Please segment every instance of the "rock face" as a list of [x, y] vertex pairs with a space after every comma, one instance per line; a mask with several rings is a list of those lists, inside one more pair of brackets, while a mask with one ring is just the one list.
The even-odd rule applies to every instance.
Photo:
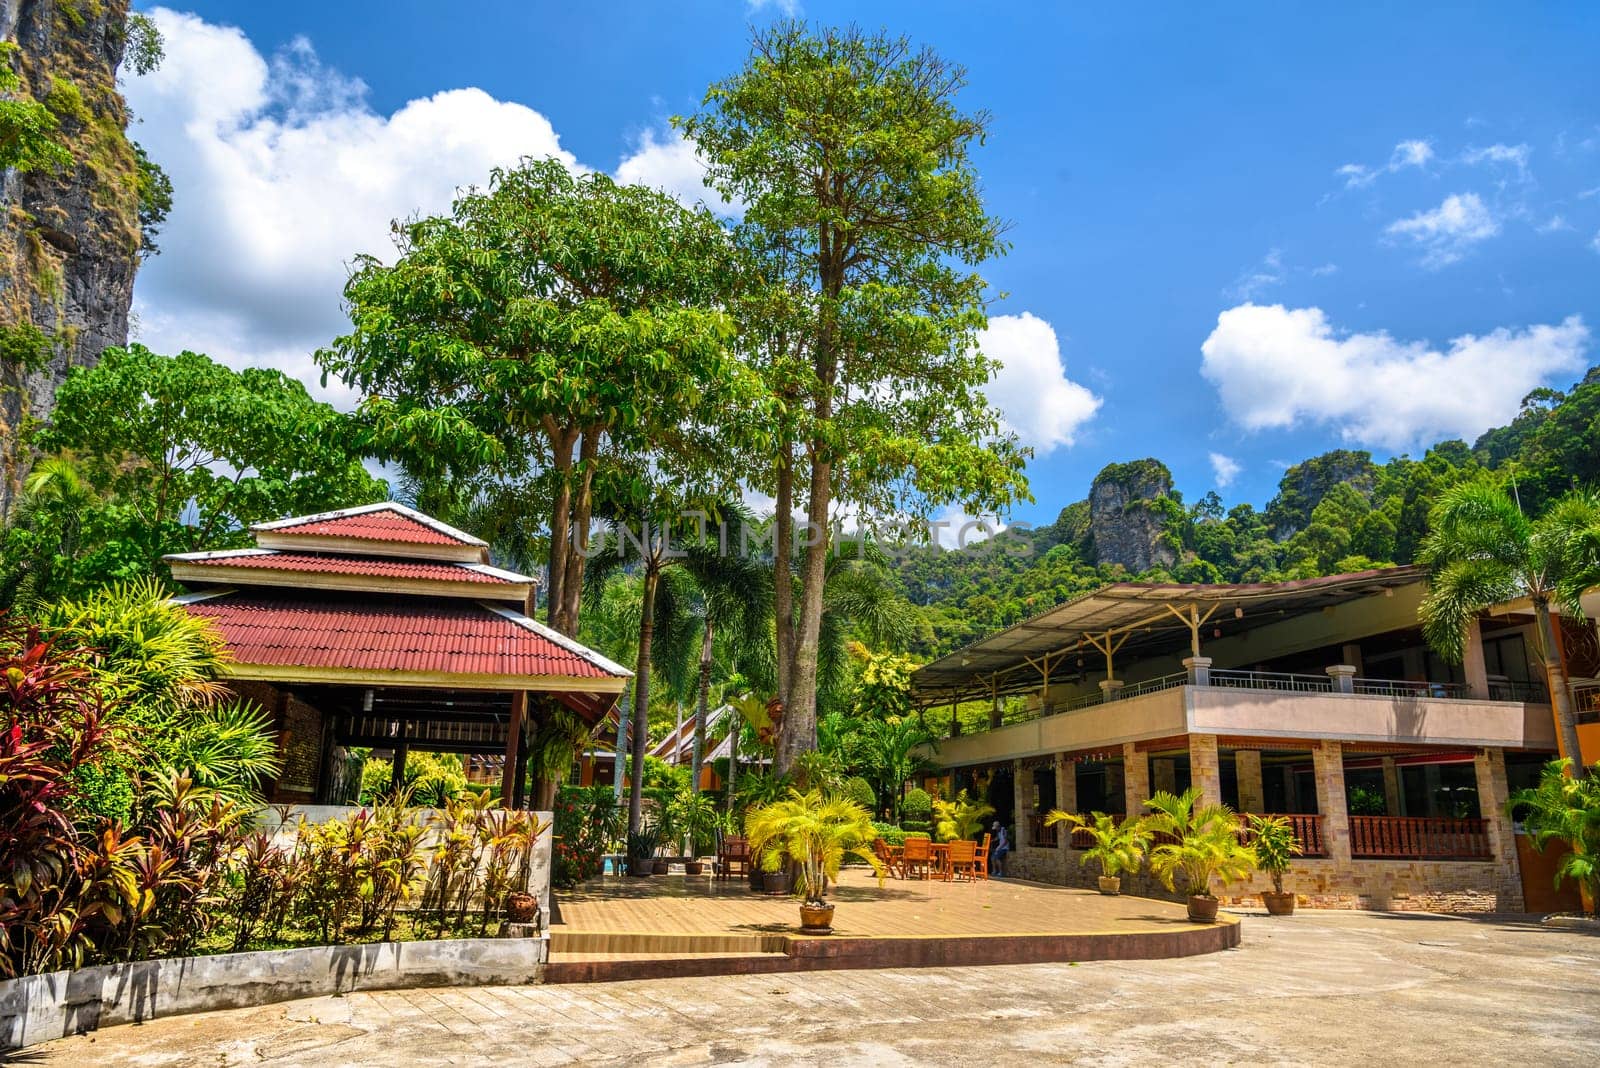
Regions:
[[1170, 567], [1177, 557], [1164, 536], [1166, 517], [1163, 505], [1171, 500], [1172, 480], [1170, 472], [1159, 460], [1146, 459], [1129, 463], [1108, 465], [1094, 479], [1089, 498], [1090, 523], [1095, 559], [1101, 564], [1119, 564], [1136, 574], [1157, 566]]
[[32, 325], [53, 341], [53, 350], [42, 366], [30, 371], [8, 359], [0, 371], [0, 512], [8, 508], [28, 464], [19, 436], [29, 420], [41, 419], [51, 409], [56, 389], [71, 367], [93, 363], [105, 347], [126, 344], [133, 283], [139, 260], [139, 168], [125, 130], [128, 115], [115, 81], [125, 42], [128, 0], [0, 0], [0, 36], [21, 46], [14, 60], [26, 93], [47, 105], [60, 122], [60, 135], [73, 154], [73, 163], [58, 173], [9, 171], [0, 177], [0, 330]]
[[1337, 484], [1347, 484], [1369, 502], [1375, 490], [1377, 471], [1369, 452], [1354, 450], [1333, 450], [1290, 467], [1279, 482], [1279, 494], [1267, 506], [1266, 519], [1276, 541], [1284, 541], [1306, 527], [1316, 506]]

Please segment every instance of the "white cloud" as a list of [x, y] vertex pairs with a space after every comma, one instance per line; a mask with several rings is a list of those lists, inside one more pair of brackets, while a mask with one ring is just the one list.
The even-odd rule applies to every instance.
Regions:
[[982, 353], [1002, 364], [986, 391], [987, 398], [1001, 410], [1006, 425], [1041, 456], [1054, 450], [1057, 446], [1073, 444], [1077, 430], [1093, 416], [1103, 402], [1087, 388], [1067, 378], [1056, 332], [1048, 322], [1024, 311], [1021, 315], [1004, 315], [993, 317], [977, 342]]
[[1531, 179], [1529, 164], [1532, 149], [1526, 144], [1508, 145], [1498, 143], [1487, 146], [1469, 148], [1462, 153], [1460, 160], [1464, 164], [1472, 166], [1488, 164], [1512, 168], [1516, 173], [1517, 180], [1526, 182]]
[[1439, 268], [1456, 262], [1463, 258], [1473, 245], [1499, 234], [1500, 223], [1475, 193], [1448, 195], [1438, 207], [1391, 223], [1385, 231], [1390, 237], [1408, 239], [1423, 250], [1422, 265], [1432, 268]]
[[1553, 233], [1572, 230], [1573, 226], [1561, 214], [1557, 213], [1549, 217], [1544, 223], [1538, 224], [1535, 228], [1538, 233]]
[[618, 165], [615, 176], [620, 182], [645, 185], [663, 191], [690, 207], [703, 204], [720, 215], [742, 215], [743, 205], [726, 199], [706, 184], [705, 177], [706, 169], [692, 144], [680, 134], [670, 129], [660, 136], [654, 130], [646, 130], [639, 140], [633, 152]]
[[1420, 139], [1407, 139], [1396, 144], [1387, 163], [1377, 166], [1354, 163], [1346, 163], [1335, 170], [1335, 176], [1345, 179], [1345, 190], [1368, 187], [1383, 175], [1392, 174], [1409, 167], [1423, 169], [1434, 159], [1434, 152], [1430, 142]]
[[161, 237], [162, 252], [141, 269], [136, 294], [142, 340], [160, 351], [196, 348], [235, 365], [276, 365], [317, 387], [309, 352], [347, 327], [339, 301], [350, 258], [359, 253], [391, 254], [390, 220], [447, 209], [459, 186], [485, 181], [491, 169], [527, 156], [555, 156], [575, 166], [546, 117], [527, 107], [494, 99], [477, 88], [455, 89], [412, 101], [387, 116], [367, 104], [364, 84], [321, 66], [308, 42], [299, 39], [269, 61], [239, 30], [158, 7], [151, 13], [164, 36], [166, 59], [153, 74], [127, 77], [126, 94], [139, 123], [132, 134], [169, 173], [175, 186], [174, 208]]
[[932, 540], [945, 550], [959, 550], [971, 548], [1006, 529], [1008, 524], [1002, 523], [996, 515], [972, 515], [958, 505], [949, 505], [934, 515], [929, 524], [929, 532]]
[[787, 17], [795, 17], [802, 11], [800, 0], [746, 0], [747, 9], [752, 13], [758, 13], [770, 8]]
[[1239, 462], [1228, 456], [1217, 452], [1209, 452], [1209, 460], [1212, 468], [1215, 481], [1218, 488], [1226, 488], [1235, 480], [1242, 470], [1242, 466]]
[[1590, 246], [1595, 252], [1600, 253], [1600, 231], [1597, 231], [1594, 237], [1590, 242]]
[[1464, 335], [1437, 349], [1422, 341], [1400, 341], [1385, 332], [1345, 333], [1337, 332], [1321, 309], [1245, 304], [1222, 311], [1216, 327], [1201, 346], [1203, 375], [1216, 387], [1228, 417], [1247, 430], [1288, 428], [1310, 423], [1331, 426], [1347, 441], [1397, 450], [1447, 437], [1471, 438], [1515, 416], [1521, 396], [1559, 375], [1570, 375], [1584, 369], [1591, 334], [1578, 315], [1557, 324], [1495, 330], [1482, 336]]
[[1327, 263], [1312, 267], [1286, 264], [1281, 249], [1271, 248], [1258, 263], [1245, 269], [1223, 292], [1230, 299], [1241, 301], [1252, 301], [1268, 290], [1284, 284], [1295, 276], [1308, 276], [1314, 278], [1330, 276], [1338, 271], [1337, 264]]

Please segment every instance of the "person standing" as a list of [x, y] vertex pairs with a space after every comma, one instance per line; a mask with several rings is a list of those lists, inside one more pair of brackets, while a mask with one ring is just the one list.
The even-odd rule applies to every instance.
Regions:
[[990, 873], [993, 877], [1004, 878], [1004, 859], [1011, 849], [1006, 829], [997, 819], [992, 825], [993, 838], [990, 851]]

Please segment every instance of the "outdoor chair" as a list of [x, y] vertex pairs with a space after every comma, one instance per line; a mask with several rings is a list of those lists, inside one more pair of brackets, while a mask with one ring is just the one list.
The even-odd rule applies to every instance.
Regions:
[[888, 844], [886, 840], [880, 837], [874, 841], [874, 852], [886, 871], [891, 877], [902, 878], [903, 874], [900, 869], [900, 859], [894, 847]]
[[949, 855], [949, 869], [952, 878], [958, 880], [964, 878], [977, 880], [976, 843], [964, 840], [956, 840], [948, 843]]
[[932, 873], [932, 845], [929, 839], [908, 837], [904, 842], [901, 858], [901, 867], [905, 878], [930, 878]]
[[979, 843], [974, 860], [974, 878], [989, 879], [989, 859], [992, 840], [992, 834], [986, 832]]
[[751, 856], [748, 839], [741, 836], [729, 836], [724, 838], [717, 855], [716, 866], [716, 878], [726, 880], [736, 874], [748, 877], [750, 873]]

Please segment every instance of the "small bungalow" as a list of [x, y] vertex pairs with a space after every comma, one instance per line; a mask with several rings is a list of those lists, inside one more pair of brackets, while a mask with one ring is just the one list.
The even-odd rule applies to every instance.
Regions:
[[485, 541], [393, 501], [254, 525], [255, 548], [169, 555], [173, 577], [191, 591], [177, 598], [189, 613], [216, 623], [232, 655], [227, 670], [231, 687], [271, 715], [282, 758], [282, 771], [264, 790], [270, 803], [339, 804], [353, 797], [349, 747], [392, 751], [397, 781], [411, 749], [500, 759], [502, 796], [510, 806], [526, 806], [527, 743], [541, 716], [559, 705], [593, 724], [612, 711], [631, 672], [532, 618], [535, 579], [491, 566]]

